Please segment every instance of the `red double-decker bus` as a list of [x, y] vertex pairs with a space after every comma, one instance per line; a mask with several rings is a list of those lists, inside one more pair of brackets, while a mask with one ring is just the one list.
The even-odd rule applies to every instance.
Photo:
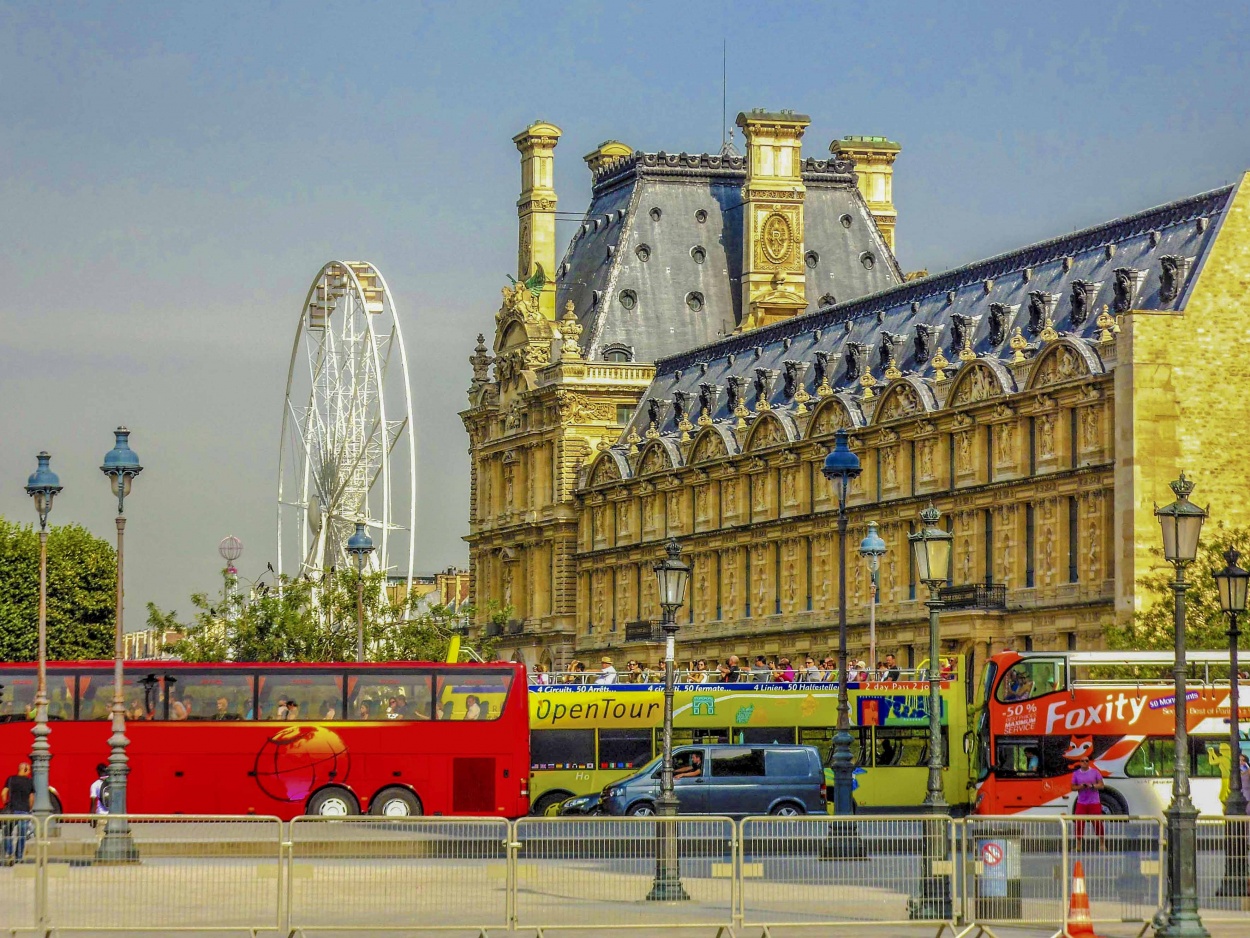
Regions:
[[[130, 768], [126, 808], [133, 813], [264, 814], [288, 819], [300, 815], [492, 815], [517, 818], [528, 812], [529, 735], [527, 689], [523, 666], [516, 664], [444, 664], [400, 662], [381, 664], [197, 664], [168, 661], [136, 661], [123, 667]], [[72, 813], [89, 811], [89, 791], [99, 764], [108, 762], [114, 664], [110, 661], [50, 663], [47, 667], [52, 758], [50, 777], [55, 809]], [[12, 773], [18, 762], [29, 758], [36, 680], [34, 664], [0, 665], [0, 777]]]

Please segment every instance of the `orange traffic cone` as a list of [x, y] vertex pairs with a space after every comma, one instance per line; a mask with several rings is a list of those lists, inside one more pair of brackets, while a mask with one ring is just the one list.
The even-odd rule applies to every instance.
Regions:
[[1073, 882], [1066, 933], [1071, 938], [1099, 938], [1093, 928], [1089, 898], [1086, 887], [1082, 861], [1076, 860], [1073, 872]]

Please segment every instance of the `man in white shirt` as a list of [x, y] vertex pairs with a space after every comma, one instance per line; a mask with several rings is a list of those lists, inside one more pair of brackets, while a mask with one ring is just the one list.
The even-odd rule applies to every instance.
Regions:
[[597, 685], [603, 685], [612, 684], [617, 681], [617, 673], [612, 663], [611, 658], [606, 656], [601, 659], [602, 665], [600, 675], [593, 683]]
[[97, 779], [93, 781], [89, 789], [90, 803], [90, 814], [104, 814], [108, 812], [106, 795], [104, 789], [108, 774], [108, 766], [102, 763], [97, 765]]

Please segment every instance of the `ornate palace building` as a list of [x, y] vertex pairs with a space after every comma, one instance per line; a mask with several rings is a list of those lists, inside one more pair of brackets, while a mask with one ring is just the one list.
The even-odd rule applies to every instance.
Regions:
[[944, 648], [979, 660], [1005, 643], [1021, 648], [1099, 647], [1106, 626], [1136, 608], [1135, 583], [1151, 564], [1158, 533], [1152, 506], [1182, 468], [1190, 472], [1216, 520], [1250, 523], [1243, 462], [1250, 449], [1250, 334], [1240, 322], [1250, 280], [1250, 186], [1239, 183], [936, 275], [905, 276], [895, 260], [892, 173], [899, 146], [879, 136], [834, 140], [829, 159], [803, 158], [804, 115], [755, 111], [738, 116], [747, 153], [652, 155], [609, 141], [585, 157], [593, 178], [592, 202], [562, 259], [556, 263], [553, 158], [560, 129], [538, 122], [515, 137], [522, 168], [517, 278], [504, 291], [491, 347], [478, 343], [465, 420], [473, 462], [469, 549], [481, 629], [492, 599], [513, 611], [501, 634], [504, 653], [559, 664], [575, 656], [656, 657], [649, 643], [659, 616], [652, 567], [667, 537], [677, 537], [693, 572], [687, 604], [680, 613], [682, 658], [827, 653], [836, 643], [836, 500], [819, 469], [837, 428], [846, 427], [864, 470], [852, 489], [848, 589], [852, 650], [866, 657], [869, 575], [853, 549], [872, 519], [890, 549], [882, 561], [877, 647], [910, 664], [924, 657], [928, 620], [906, 542], [922, 507], [933, 500], [954, 536], [954, 562], [942, 620]]

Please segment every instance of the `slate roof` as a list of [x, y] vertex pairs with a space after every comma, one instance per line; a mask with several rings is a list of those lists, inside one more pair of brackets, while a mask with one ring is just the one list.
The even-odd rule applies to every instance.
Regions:
[[807, 363], [800, 379], [814, 399], [823, 356], [834, 392], [847, 392], [857, 387], [849, 377], [856, 363], [871, 370], [883, 386], [890, 340], [895, 343], [897, 368], [922, 390], [934, 373], [929, 360], [939, 347], [955, 369], [966, 333], [976, 354], [997, 366], [1012, 357], [1008, 342], [1016, 326], [1035, 347], [1048, 312], [1059, 335], [1074, 338], [1095, 357], [1096, 319], [1105, 304], [1113, 311], [1132, 309], [1183, 309], [1191, 283], [1215, 234], [1233, 190], [1231, 186], [1197, 195], [800, 316], [777, 324], [681, 352], [658, 361], [656, 377], [633, 418], [631, 428], [643, 438], [653, 418], [663, 436], [676, 435], [675, 401], [689, 394], [691, 422], [698, 416], [700, 384], [713, 384], [722, 387], [713, 421], [730, 421], [728, 383], [742, 380], [748, 408], [755, 409], [757, 368], [779, 371], [780, 375], [768, 396], [774, 410], [793, 411], [786, 362]]
[[[742, 188], [746, 178], [746, 159], [732, 152], [693, 155], [638, 152], [601, 168], [594, 177], [591, 203], [556, 272], [558, 316], [570, 299], [583, 329], [584, 355], [597, 360], [614, 343], [632, 349], [633, 360], [647, 362], [714, 341], [733, 332], [741, 322]], [[805, 160], [805, 251], [808, 256], [806, 294], [814, 311], [825, 296], [841, 301], [879, 291], [902, 281], [898, 266], [858, 190], [850, 160]]]

